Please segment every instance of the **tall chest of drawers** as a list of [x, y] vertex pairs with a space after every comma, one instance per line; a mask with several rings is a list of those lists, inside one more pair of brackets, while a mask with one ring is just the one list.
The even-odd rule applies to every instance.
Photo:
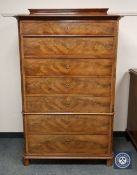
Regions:
[[112, 136], [113, 126], [114, 104], [115, 80], [116, 56], [118, 28], [118, 22], [120, 17], [116, 15], [107, 15], [107, 9], [56, 9], [30, 9], [30, 15], [20, 15], [16, 16], [18, 20], [20, 45], [22, 89], [23, 119], [25, 143], [24, 160], [24, 164], [27, 165], [30, 159], [106, 159], [108, 166], [112, 162]]

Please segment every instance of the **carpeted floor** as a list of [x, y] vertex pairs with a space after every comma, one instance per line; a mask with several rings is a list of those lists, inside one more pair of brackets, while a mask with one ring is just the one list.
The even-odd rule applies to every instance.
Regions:
[[114, 140], [114, 151], [130, 151], [132, 154], [132, 169], [126, 170], [117, 170], [112, 167], [108, 167], [106, 166], [104, 161], [86, 161], [82, 160], [78, 161], [74, 160], [73, 161], [69, 160], [53, 160], [35, 161], [31, 161], [30, 165], [26, 167], [23, 166], [22, 161], [23, 139], [19, 138], [1, 138], [0, 141], [0, 175], [137, 175], [137, 153], [133, 146], [132, 146], [131, 142], [127, 142], [125, 138], [121, 137], [116, 137]]

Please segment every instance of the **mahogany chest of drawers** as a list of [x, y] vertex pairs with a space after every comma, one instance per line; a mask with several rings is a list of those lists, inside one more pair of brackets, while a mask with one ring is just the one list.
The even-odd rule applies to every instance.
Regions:
[[25, 165], [29, 164], [29, 159], [106, 159], [109, 166], [112, 160], [112, 136], [113, 126], [114, 104], [115, 80], [116, 57], [118, 30], [118, 23], [121, 16], [113, 15], [107, 15], [107, 9], [75, 9], [71, 10], [35, 9], [30, 9], [30, 15], [19, 15], [15, 17], [18, 19], [20, 46], [21, 67], [23, 110], [24, 132], [25, 141], [24, 162]]

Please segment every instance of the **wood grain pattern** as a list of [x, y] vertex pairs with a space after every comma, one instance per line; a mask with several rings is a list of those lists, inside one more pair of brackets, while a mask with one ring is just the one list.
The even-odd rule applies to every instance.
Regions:
[[51, 38], [52, 37], [39, 38], [29, 37], [25, 37], [23, 43], [24, 41], [24, 52], [25, 56], [45, 56], [68, 55], [74, 55], [72, 56], [78, 55], [82, 55], [94, 57], [112, 57], [114, 54], [114, 38], [112, 37], [102, 37], [84, 38], [85, 37], [78, 38], [68, 37], [70, 38], [63, 37], [55, 38], [57, 37]]
[[115, 29], [115, 23], [113, 22], [101, 22], [97, 21], [93, 22], [94, 21], [87, 21], [89, 20], [82, 22], [84, 21], [79, 22], [65, 21], [60, 22], [56, 21], [35, 21], [31, 20], [33, 21], [23, 21], [22, 24], [22, 32], [20, 33], [27, 35], [95, 35], [114, 35]]
[[46, 78], [27, 77], [26, 80], [26, 94], [82, 94], [88, 94], [92, 96], [99, 96], [101, 97], [110, 96], [111, 86], [111, 82], [109, 77], [97, 78], [99, 77], [90, 78], [92, 77], [83, 77], [85, 78], [79, 77], [44, 77]]
[[112, 161], [112, 137], [113, 123], [115, 79], [116, 56], [118, 29], [118, 21], [121, 16], [107, 15], [107, 9], [57, 9], [34, 9], [30, 9], [31, 14], [26, 16], [20, 15], [16, 16], [19, 24], [19, 31], [21, 63], [22, 91], [23, 105], [23, 118], [25, 142], [24, 159], [24, 165], [28, 165], [30, 159], [42, 159], [47, 158], [58, 159], [56, 158], [67, 159], [106, 159], [109, 166]]
[[26, 76], [60, 76], [64, 75], [79, 76], [111, 76], [112, 70], [112, 60], [110, 59], [101, 59], [103, 60], [97, 59], [69, 59], [63, 58], [65, 59], [43, 59], [37, 58], [39, 59], [30, 58], [24, 60], [24, 72]]
[[108, 143], [107, 135], [28, 135], [29, 139], [28, 148], [28, 152], [29, 154], [42, 155], [59, 155], [64, 154], [68, 155], [72, 153], [84, 153], [92, 154], [92, 156], [100, 154], [105, 154], [107, 153]]
[[87, 134], [85, 133], [92, 134], [107, 134], [108, 136], [109, 130], [109, 123], [111, 120], [111, 116], [103, 115], [88, 115], [68, 114], [70, 115], [64, 114], [57, 114], [52, 115], [48, 114], [50, 115], [26, 115], [24, 116], [27, 124], [27, 130], [28, 134], [72, 134]]
[[110, 97], [99, 97], [81, 96], [66, 96], [60, 95], [62, 96], [43, 96], [39, 97], [35, 96], [27, 96], [26, 99], [26, 107], [25, 112], [33, 112], [37, 113], [48, 112], [90, 112], [97, 113], [95, 112], [102, 113], [112, 112], [110, 110]]

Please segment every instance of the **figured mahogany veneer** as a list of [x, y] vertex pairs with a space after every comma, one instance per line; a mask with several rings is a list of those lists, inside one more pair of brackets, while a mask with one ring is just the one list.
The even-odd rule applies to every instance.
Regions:
[[[73, 154], [76, 155], [78, 154], [84, 156], [88, 154], [88, 156], [91, 156], [103, 154], [108, 154], [108, 140], [107, 135], [28, 135], [28, 154], [43, 155], [53, 156], [54, 155], [58, 156], [62, 155], [71, 156], [73, 157]], [[101, 139], [97, 139], [98, 136]]]
[[105, 38], [104, 37], [90, 38], [86, 38], [82, 37], [78, 38], [69, 37], [69, 38], [64, 37], [54, 38], [45, 37], [39, 38], [29, 37], [25, 37], [23, 41], [24, 45], [24, 55], [27, 56], [52, 56], [56, 57], [58, 55], [77, 56], [83, 55], [84, 56], [97, 57], [95, 58], [101, 57], [105, 58], [106, 57], [112, 57], [114, 54], [114, 39], [113, 37], [109, 37]]
[[109, 77], [102, 77], [104, 78], [95, 77], [91, 79], [90, 77], [45, 77], [41, 78], [37, 77], [27, 77], [26, 80], [26, 94], [38, 94], [42, 95], [49, 94], [60, 94], [62, 91], [62, 94], [82, 94], [94, 96], [96, 97], [101, 96], [105, 97], [106, 96], [110, 96], [111, 92], [111, 81]]
[[73, 76], [111, 76], [112, 74], [112, 66], [113, 62], [112, 59], [88, 59], [89, 58], [83, 59], [79, 59], [75, 57], [70, 59], [63, 57], [63, 59], [57, 58], [59, 59], [51, 58], [46, 58], [40, 59], [40, 57], [36, 57], [37, 59], [30, 57], [27, 60], [25, 56], [24, 63], [24, 72], [25, 76], [66, 76], [64, 75]]
[[62, 95], [58, 96], [36, 96], [32, 95], [34, 96], [29, 96], [25, 97], [26, 100], [24, 106], [25, 104], [25, 111], [29, 113], [37, 113], [56, 112], [54, 113], [61, 112], [78, 112], [87, 113], [85, 112], [94, 113], [107, 113], [111, 112], [110, 108], [111, 101], [110, 97], [99, 97], [81, 96], [66, 96]]
[[95, 36], [102, 35], [112, 35], [112, 37], [115, 33], [115, 28], [116, 26], [114, 22], [113, 21], [107, 22], [103, 22], [83, 21], [85, 22], [71, 21], [72, 22], [66, 21], [61, 22], [53, 21], [47, 21], [49, 22], [39, 21], [36, 26], [35, 23], [36, 22], [30, 21], [28, 22], [26, 21], [22, 23], [22, 34], [27, 35], [88, 35], [86, 36], [91, 35]]
[[26, 127], [28, 134], [32, 135], [33, 134], [77, 134], [99, 134], [108, 135], [109, 129], [109, 125], [111, 124], [112, 120], [111, 116], [107, 115], [89, 115], [91, 114], [84, 115], [72, 114], [66, 115], [62, 114], [54, 115], [56, 114], [50, 115], [52, 114], [42, 115], [37, 115], [31, 114], [33, 115], [26, 115], [25, 117]]
[[120, 16], [114, 15], [107, 15], [107, 9], [30, 9], [30, 15], [18, 15], [14, 16], [18, 19], [19, 28], [20, 50], [21, 62], [22, 96], [25, 145], [24, 158], [24, 165], [28, 164], [30, 159], [47, 159], [45, 158], [55, 159], [59, 158], [64, 159], [106, 159], [109, 166], [112, 161], [112, 138], [114, 107], [115, 77], [116, 58], [118, 23]]

